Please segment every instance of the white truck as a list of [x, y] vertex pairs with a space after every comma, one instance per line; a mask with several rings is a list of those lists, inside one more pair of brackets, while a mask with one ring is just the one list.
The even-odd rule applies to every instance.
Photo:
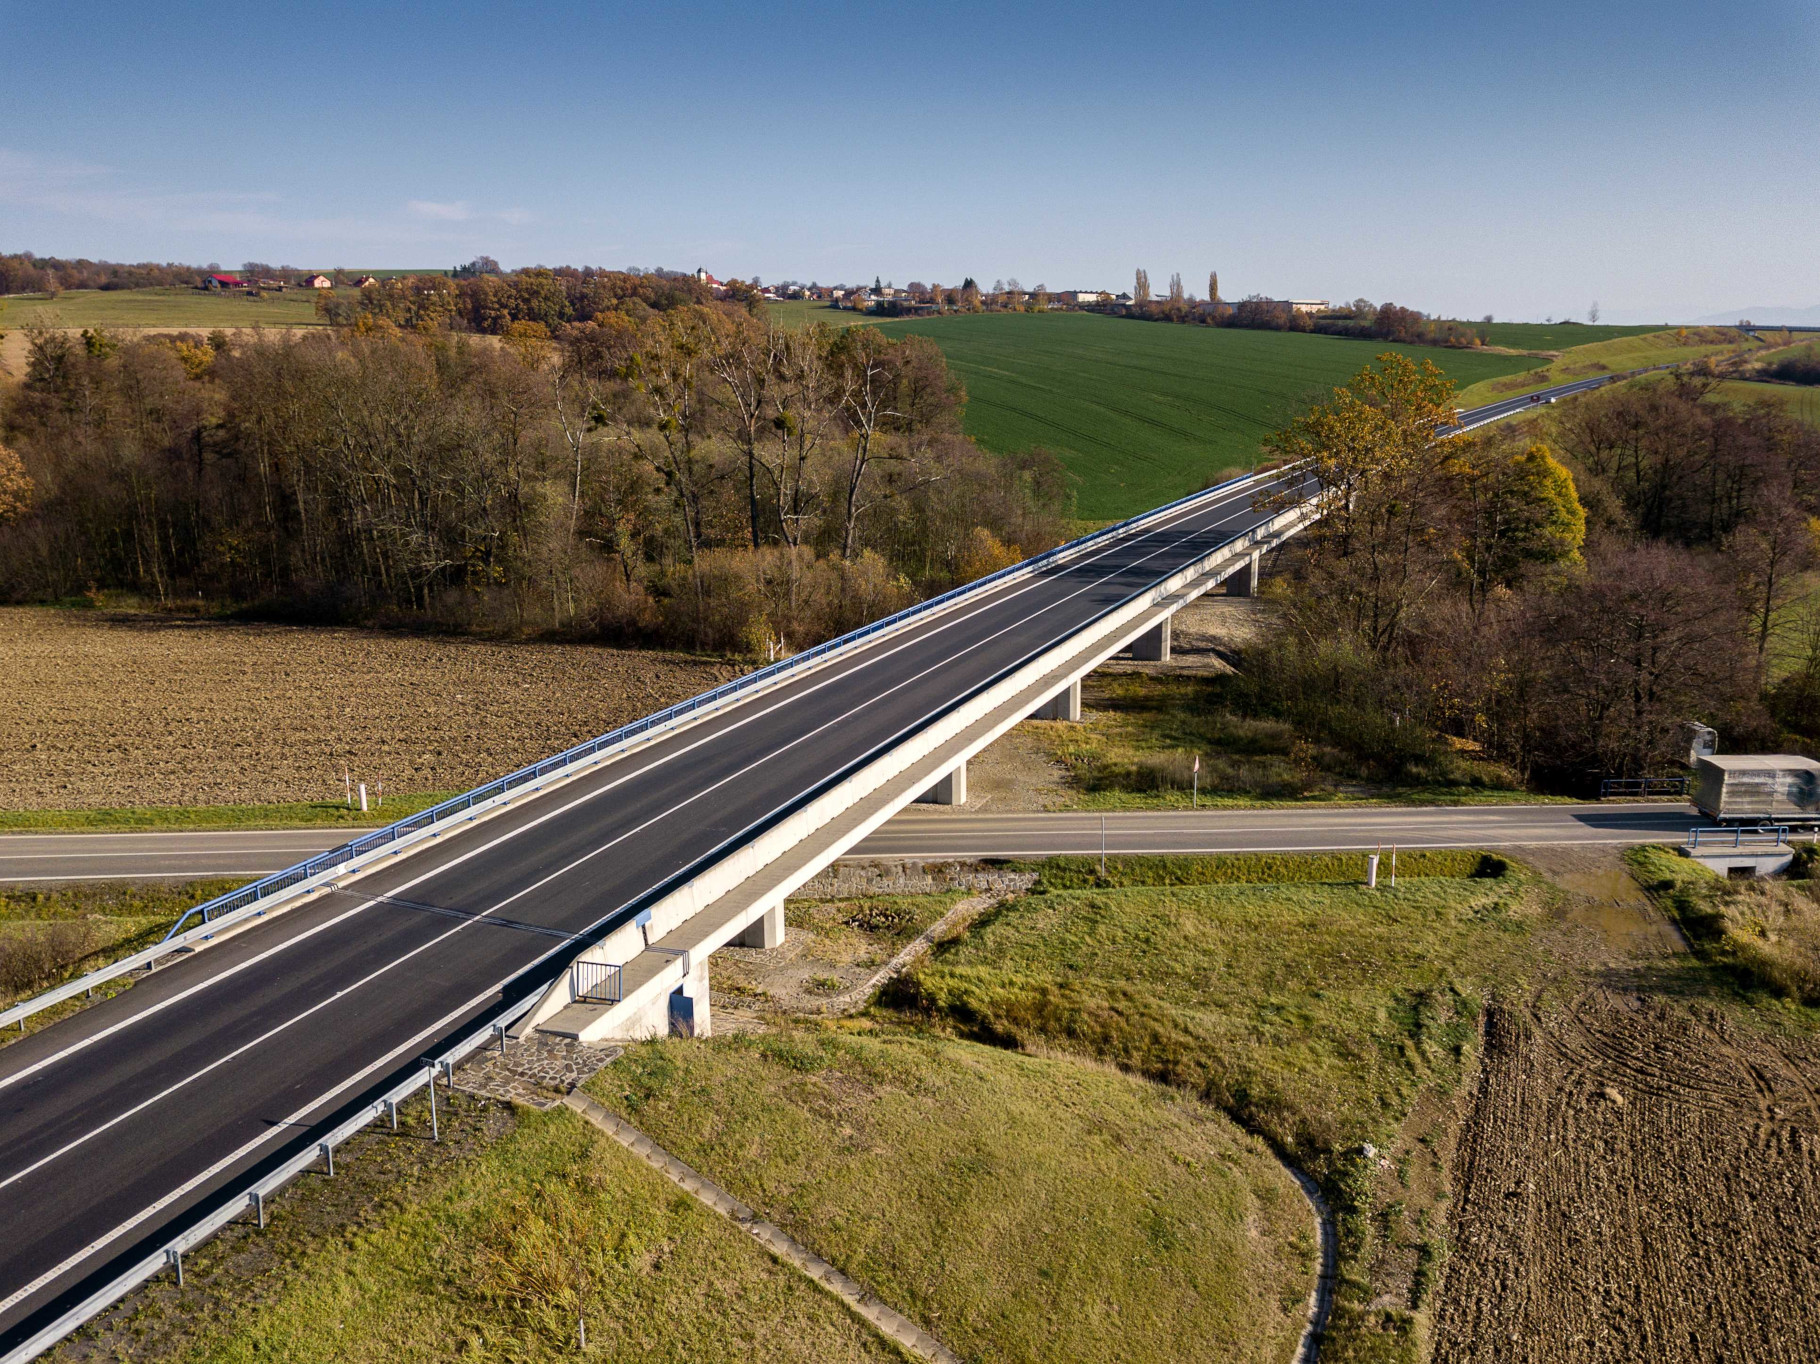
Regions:
[[1776, 754], [1772, 755], [1708, 755], [1697, 758], [1693, 783], [1693, 803], [1703, 814], [1719, 823], [1801, 824], [1820, 823], [1820, 761], [1796, 755]]

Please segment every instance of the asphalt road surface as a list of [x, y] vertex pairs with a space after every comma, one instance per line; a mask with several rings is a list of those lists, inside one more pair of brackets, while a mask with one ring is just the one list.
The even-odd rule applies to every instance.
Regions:
[[1154, 527], [1001, 585], [707, 718], [628, 757], [441, 838], [431, 847], [159, 971], [136, 987], [0, 1050], [0, 1350], [21, 1340], [237, 1190], [413, 1070], [424, 1055], [556, 978], [581, 935], [616, 926], [728, 848], [749, 840], [825, 787], [1091, 621], [1267, 518], [1243, 488], [1168, 514]]
[[[1621, 844], [1682, 840], [1701, 819], [1685, 804], [1653, 802], [1632, 804], [1421, 807], [1304, 806], [1280, 809], [1116, 812], [1105, 817], [1106, 847], [1111, 852], [1181, 853], [1367, 849], [1394, 843], [1403, 847], [1514, 847], [1558, 843]], [[255, 876], [268, 873], [341, 842], [347, 831], [295, 830], [126, 834], [0, 835], [0, 882], [40, 885], [71, 881]], [[855, 857], [968, 858], [1098, 852], [1101, 845], [1101, 815], [1087, 813], [977, 814], [958, 808], [951, 813], [914, 810], [900, 814], [848, 854]]]

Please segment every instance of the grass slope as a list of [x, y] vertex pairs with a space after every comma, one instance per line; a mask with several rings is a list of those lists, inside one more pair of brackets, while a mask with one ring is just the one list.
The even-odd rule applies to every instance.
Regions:
[[1515, 375], [1478, 381], [1459, 393], [1459, 406], [1470, 408], [1521, 395], [1545, 387], [1599, 375], [1743, 352], [1755, 348], [1759, 344], [1731, 328], [1701, 327], [1651, 332], [1574, 347], [1546, 366]]
[[1626, 326], [1569, 322], [1549, 323], [1480, 322], [1466, 321], [1464, 325], [1483, 334], [1488, 345], [1520, 350], [1562, 351], [1584, 345], [1664, 330], [1663, 325]]
[[[1482, 1007], [1494, 990], [1520, 990], [1536, 964], [1529, 936], [1540, 894], [1530, 876], [1498, 860], [1457, 854], [1424, 857], [1418, 874], [1369, 891], [1326, 858], [1307, 859], [1308, 871], [1335, 880], [1289, 882], [1284, 858], [1113, 858], [1101, 879], [1095, 859], [1051, 859], [1036, 892], [1005, 903], [902, 980], [887, 1002], [931, 1022], [1007, 1046], [1057, 1049], [1109, 1062], [1196, 1093], [1232, 1113], [1320, 1180], [1338, 1217], [1342, 1275], [1323, 1360], [1419, 1360], [1420, 1321], [1445, 1244], [1446, 1146], [1422, 1115], [1447, 1110], [1470, 1072]], [[1223, 877], [1248, 875], [1263, 883], [1225, 882]]]
[[1820, 428], [1820, 387], [1742, 380], [1724, 380], [1717, 386], [1716, 395], [1722, 398], [1737, 403], [1762, 402], [1779, 406], [1789, 415], [1809, 426]]
[[1534, 359], [1422, 347], [1396, 347], [1322, 336], [1146, 323], [1082, 313], [954, 315], [879, 323], [888, 335], [920, 334], [936, 341], [969, 390], [965, 429], [990, 450], [1007, 452], [1040, 445], [1055, 452], [1079, 479], [1077, 511], [1085, 519], [1110, 519], [1131, 515], [1192, 491], [1216, 476], [1250, 466], [1258, 457], [1260, 440], [1388, 349], [1432, 360], [1460, 383], [1469, 384], [1533, 367]]
[[1266, 1150], [1220, 1115], [1166, 1090], [1098, 1067], [945, 1040], [817, 1029], [637, 1046], [589, 1085], [598, 1097], [967, 1357], [1000, 1361], [1282, 1361], [1298, 1336], [1313, 1272], [1314, 1226], [1303, 1196]]
[[[216, 878], [180, 884], [79, 883], [48, 890], [16, 888], [0, 889], [0, 1007], [154, 944], [183, 911], [245, 884], [242, 878]], [[30, 1022], [34, 1029], [82, 1006], [79, 1000], [47, 1011]], [[131, 983], [118, 980], [102, 988], [110, 993]], [[19, 1034], [7, 1033], [0, 1044]]]
[[[0, 300], [0, 329], [35, 325], [72, 328], [110, 327], [208, 330], [213, 328], [310, 327], [325, 325], [315, 310], [316, 291], [294, 289], [252, 300], [243, 294], [207, 293], [193, 289], [172, 287], [129, 290], [72, 290], [53, 298], [42, 295], [19, 295]], [[339, 291], [346, 297], [358, 293], [352, 289]]]
[[365, 813], [340, 801], [184, 806], [109, 807], [85, 809], [0, 810], [0, 831], [58, 830], [71, 831], [184, 831], [324, 827], [347, 828], [350, 837], [360, 829], [378, 827], [414, 814], [458, 793], [436, 792], [413, 795], [391, 795]]
[[[902, 1360], [904, 1355], [798, 1272], [777, 1262], [739, 1228], [702, 1207], [565, 1108], [543, 1114], [521, 1109], [512, 1131], [467, 1159], [403, 1182], [352, 1234], [288, 1235], [282, 1269], [233, 1294], [209, 1294], [205, 1285], [220, 1244], [203, 1248], [188, 1269], [195, 1286], [148, 1311], [137, 1332], [154, 1336], [155, 1357], [195, 1364], [241, 1364], [253, 1360], [381, 1361], [632, 1359], [660, 1364], [716, 1364], [763, 1359], [798, 1364], [856, 1364]], [[577, 1316], [587, 1318], [588, 1348], [577, 1350]]]

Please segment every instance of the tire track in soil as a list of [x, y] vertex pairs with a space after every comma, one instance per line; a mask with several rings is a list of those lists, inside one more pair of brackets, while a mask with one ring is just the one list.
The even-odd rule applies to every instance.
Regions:
[[1591, 1364], [1726, 1360], [1749, 1364], [1820, 1359], [1820, 1115], [1810, 1077], [1820, 1069], [1820, 1053], [1758, 1039], [1722, 1019], [1703, 1019], [1682, 1008], [1596, 988], [1554, 1013], [1495, 1005], [1487, 1014], [1483, 1064], [1459, 1148], [1450, 1258], [1436, 1316], [1434, 1357], [1438, 1364]]

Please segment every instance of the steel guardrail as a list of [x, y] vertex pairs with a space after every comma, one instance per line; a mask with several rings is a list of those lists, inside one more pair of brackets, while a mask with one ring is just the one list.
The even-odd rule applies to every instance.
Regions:
[[451, 1085], [454, 1065], [491, 1040], [499, 1039], [503, 1048], [505, 1030], [534, 1006], [538, 997], [534, 992], [481, 1022], [441, 1052], [425, 1056], [409, 1077], [365, 1105], [327, 1132], [312, 1138], [294, 1156], [230, 1193], [213, 1195], [221, 1201], [210, 1211], [1, 1357], [0, 1364], [24, 1364], [126, 1294], [167, 1267], [174, 1269], [181, 1284], [183, 1255], [244, 1214], [254, 1212], [264, 1227], [264, 1201], [318, 1162], [325, 1160], [333, 1174], [333, 1149], [379, 1118], [391, 1114], [395, 1122], [397, 1105], [443, 1073]]
[[1735, 849], [1768, 845], [1768, 850], [1773, 851], [1789, 842], [1790, 827], [1785, 825], [1760, 825], [1756, 826], [1722, 826], [1698, 827], [1689, 830], [1686, 846], [1690, 851], [1700, 849], [1704, 836], [1712, 836], [1705, 839], [1708, 846], [1728, 846]]
[[28, 1016], [155, 962], [160, 957], [214, 935], [207, 930], [231, 916], [238, 922], [246, 911], [368, 854], [383, 851], [453, 818], [471, 815], [476, 807], [581, 764], [602, 759], [653, 733], [772, 684], [798, 670], [900, 628], [972, 594], [1063, 561], [1114, 538], [1135, 533], [1151, 522], [1249, 482], [1280, 478], [1301, 465], [1242, 474], [1117, 523], [943, 593], [666, 708], [300, 862], [186, 910], [158, 944], [0, 1010], [0, 1027], [23, 1023]]

